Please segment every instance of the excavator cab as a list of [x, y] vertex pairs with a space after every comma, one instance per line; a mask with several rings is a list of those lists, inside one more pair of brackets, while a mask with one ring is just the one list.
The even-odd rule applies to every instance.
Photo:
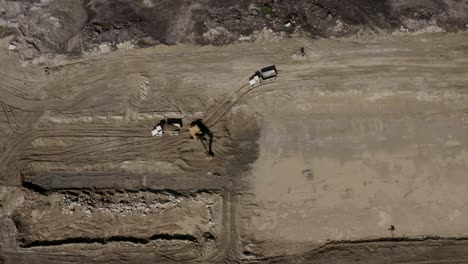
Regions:
[[[212, 157], [215, 155], [212, 151], [213, 134], [206, 125], [204, 125], [200, 119], [193, 121], [189, 129], [191, 134], [191, 137], [201, 142], [204, 149], [208, 157]], [[208, 136], [209, 143], [207, 147], [204, 141], [206, 136]]]

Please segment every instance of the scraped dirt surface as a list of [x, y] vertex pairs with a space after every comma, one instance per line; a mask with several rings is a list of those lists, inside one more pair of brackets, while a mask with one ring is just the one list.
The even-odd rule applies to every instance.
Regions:
[[[390, 14], [384, 22], [393, 27], [404, 21], [417, 25], [416, 31], [381, 32], [385, 27], [376, 22], [369, 30], [343, 38], [314, 39], [292, 32], [289, 37], [264, 29], [256, 40], [223, 46], [181, 44], [114, 50], [82, 57], [52, 57], [39, 62], [25, 62], [20, 50], [8, 49], [15, 37], [0, 38], [0, 263], [413, 263], [463, 263], [468, 261], [468, 232], [466, 203], [468, 160], [468, 49], [466, 32], [442, 32], [443, 11], [433, 21], [434, 25], [421, 24], [426, 10], [442, 10], [451, 4], [463, 13], [464, 3], [428, 1], [417, 16], [405, 2], [392, 1], [392, 5], [407, 11], [409, 15], [395, 22]], [[190, 137], [190, 123], [200, 118], [213, 134], [213, 158], [207, 157], [200, 142]], [[151, 137], [151, 129], [162, 119], [182, 120], [181, 134]], [[79, 23], [88, 30], [104, 25], [94, 21], [105, 5], [93, 0], [78, 6], [71, 0], [70, 6], [82, 8], [93, 17]], [[273, 64], [278, 68], [278, 78], [252, 87], [246, 82], [256, 70]], [[163, 38], [150, 40], [162, 43], [186, 36], [183, 30]], [[203, 16], [202, 6], [191, 3], [183, 11]], [[336, 12], [325, 13], [322, 21], [338, 24]], [[143, 23], [130, 29], [146, 38]], [[197, 27], [179, 13], [177, 23]], [[340, 16], [344, 28], [353, 29], [346, 17]], [[102, 42], [98, 37], [85, 42], [98, 46]], [[61, 36], [68, 41], [80, 30]], [[139, 4], [157, 8], [152, 1], [144, 1]], [[216, 9], [210, 9], [209, 19], [215, 20]], [[271, 3], [272, 10], [282, 10], [279, 3]]]

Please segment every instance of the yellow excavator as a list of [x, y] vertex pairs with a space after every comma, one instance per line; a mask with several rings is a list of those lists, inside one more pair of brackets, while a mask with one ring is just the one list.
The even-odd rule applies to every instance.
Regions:
[[[208, 157], [210, 158], [214, 156], [214, 154], [212, 150], [213, 134], [206, 125], [204, 125], [200, 119], [199, 119], [192, 122], [190, 128], [189, 128], [192, 138], [193, 138], [200, 141], [201, 142], [207, 156]], [[205, 141], [204, 142], [206, 136], [208, 136], [209, 144], [208, 142], [208, 147], [206, 146]]]

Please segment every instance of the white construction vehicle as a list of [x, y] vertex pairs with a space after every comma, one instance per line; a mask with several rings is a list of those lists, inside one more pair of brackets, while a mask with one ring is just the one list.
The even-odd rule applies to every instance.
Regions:
[[277, 77], [277, 70], [275, 65], [273, 65], [263, 68], [259, 71], [255, 72], [255, 74], [250, 77], [249, 82], [250, 86], [255, 86], [259, 84], [263, 81], [267, 80], [274, 79]]
[[156, 125], [151, 132], [152, 136], [156, 136], [159, 137], [163, 135], [164, 134], [163, 130], [162, 125]]
[[167, 118], [169, 119], [164, 119], [159, 122], [152, 130], [151, 132], [152, 136], [156, 136], [159, 137], [165, 135], [163, 134], [174, 135], [179, 135], [182, 125], [182, 120], [178, 118]]

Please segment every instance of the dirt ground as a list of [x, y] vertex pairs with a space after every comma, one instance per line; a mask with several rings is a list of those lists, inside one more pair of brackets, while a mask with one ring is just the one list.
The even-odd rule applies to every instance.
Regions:
[[[21, 63], [16, 52], [7, 50], [9, 38], [0, 39], [0, 100], [3, 108], [0, 117], [0, 263], [182, 263], [460, 263], [467, 262], [466, 186], [468, 126], [467, 101], [468, 33], [399, 34], [315, 40], [302, 37], [281, 38], [265, 32], [265, 40], [222, 46], [175, 45], [113, 51], [106, 54], [73, 59], [59, 59], [41, 64]], [[190, 138], [189, 123], [201, 118], [214, 134], [212, 159], [207, 158], [200, 143]], [[150, 130], [159, 120], [178, 117], [183, 123], [180, 135], [151, 136]], [[255, 87], [247, 85], [248, 77], [260, 68], [273, 64], [278, 67], [278, 78]], [[304, 46], [305, 57], [299, 53]]]
[[252, 254], [264, 254], [273, 248], [272, 254], [295, 246], [294, 243], [322, 244], [331, 241], [430, 236], [458, 237], [467, 235], [464, 225], [467, 212], [463, 198], [466, 190], [464, 183], [468, 159], [466, 147], [468, 126], [466, 112], [467, 94], [464, 89], [466, 80], [462, 77], [467, 66], [466, 49], [456, 35], [423, 37], [403, 41], [378, 41], [363, 44], [358, 41], [318, 42], [329, 51], [340, 55], [323, 56], [306, 63], [280, 65], [288, 80], [281, 79], [264, 89], [265, 93], [256, 90], [245, 102], [263, 116], [259, 142], [259, 159], [253, 164], [249, 182], [253, 190], [250, 194], [241, 194], [240, 203], [246, 206], [240, 212], [243, 223], [242, 235]]

